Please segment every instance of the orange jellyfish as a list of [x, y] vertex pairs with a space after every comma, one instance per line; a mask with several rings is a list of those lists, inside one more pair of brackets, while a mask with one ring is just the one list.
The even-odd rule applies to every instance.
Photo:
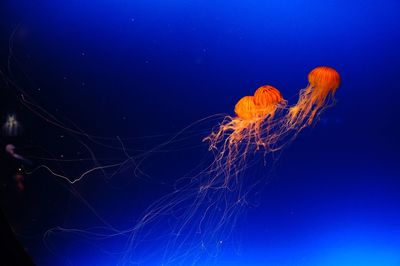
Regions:
[[[274, 159], [275, 152], [280, 151], [295, 138], [300, 131], [312, 122], [314, 118], [332, 99], [340, 83], [340, 76], [334, 69], [327, 67], [319, 67], [308, 73], [309, 85], [300, 92], [300, 98], [297, 104], [287, 109], [287, 102], [276, 88], [266, 85], [257, 89], [253, 95], [242, 97], [236, 104], [234, 108], [235, 116], [228, 116], [203, 140], [209, 142], [209, 150], [214, 153], [214, 160], [204, 169], [190, 178], [182, 187], [156, 201], [146, 210], [144, 215], [133, 229], [129, 246], [133, 251], [140, 239], [146, 239], [155, 230], [150, 230], [144, 236], [140, 236], [145, 226], [150, 227], [155, 223], [165, 224], [165, 217], [172, 214], [174, 222], [167, 223], [167, 232], [172, 232], [171, 238], [166, 241], [163, 257], [167, 264], [176, 265], [178, 260], [183, 260], [181, 264], [192, 264], [203, 259], [215, 258], [226, 240], [232, 232], [231, 226], [235, 224], [242, 207], [246, 205], [248, 196], [261, 180], [258, 176], [244, 175], [246, 169], [252, 165], [253, 155], [260, 150], [264, 151], [264, 159]], [[160, 239], [158, 234], [155, 239]], [[193, 237], [188, 238], [188, 234]]]
[[315, 118], [325, 107], [329, 106], [329, 103], [334, 103], [335, 99], [334, 98], [335, 93], [339, 86], [341, 81], [339, 73], [333, 68], [325, 66], [320, 66], [312, 70], [308, 75], [309, 84], [305, 89], [301, 90], [298, 102], [296, 105], [290, 108], [287, 120], [289, 126], [293, 128], [299, 127], [302, 128], [312, 124]]
[[286, 107], [286, 102], [279, 91], [275, 87], [268, 85], [258, 87], [253, 96], [245, 96], [240, 99], [235, 106], [234, 110], [236, 117], [227, 116], [217, 129], [203, 140], [209, 141], [209, 149], [215, 151], [215, 158], [216, 166], [227, 171], [226, 176], [230, 175], [232, 170], [235, 171], [240, 169], [240, 162], [243, 162], [250, 149], [257, 150], [262, 147], [266, 150], [270, 149], [271, 139], [278, 138], [272, 134], [275, 114]]

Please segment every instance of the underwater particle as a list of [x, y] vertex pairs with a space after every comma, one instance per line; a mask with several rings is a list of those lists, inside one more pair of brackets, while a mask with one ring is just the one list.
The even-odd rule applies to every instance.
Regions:
[[330, 97], [334, 103], [334, 96], [336, 91], [340, 85], [341, 81], [339, 73], [333, 68], [325, 66], [320, 66], [312, 70], [308, 75], [309, 84], [305, 89], [301, 90], [298, 102], [295, 106], [291, 107], [289, 111], [288, 121], [288, 125], [304, 127], [311, 124], [316, 116], [326, 105], [326, 103]]

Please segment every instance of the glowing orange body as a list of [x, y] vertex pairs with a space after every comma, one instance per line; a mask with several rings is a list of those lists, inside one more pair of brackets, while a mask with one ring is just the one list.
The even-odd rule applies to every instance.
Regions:
[[274, 152], [280, 150], [296, 136], [301, 130], [311, 124], [314, 120], [325, 107], [329, 106], [329, 100], [334, 100], [334, 95], [340, 84], [340, 76], [336, 70], [330, 67], [323, 66], [313, 69], [308, 75], [309, 85], [300, 92], [298, 103], [286, 110], [287, 102], [279, 91], [272, 86], [266, 85], [259, 87], [255, 92], [253, 96], [245, 96], [238, 101], [234, 110], [237, 116], [233, 117], [227, 116], [223, 122], [219, 125], [218, 129], [210, 134], [205, 140], [210, 141], [210, 150], [217, 151], [215, 160], [215, 164], [218, 169], [222, 169], [226, 178], [224, 185], [229, 183], [230, 178], [238, 173], [245, 162], [246, 154], [250, 151], [256, 151], [263, 148], [265, 154]]
[[251, 119], [257, 117], [257, 108], [254, 101], [254, 97], [252, 96], [243, 96], [245, 97], [241, 98], [235, 106], [234, 112], [238, 115], [237, 116], [243, 119]]
[[301, 90], [298, 102], [295, 106], [291, 107], [289, 112], [288, 123], [294, 126], [303, 126], [311, 124], [318, 113], [325, 104], [330, 95], [334, 101], [334, 95], [339, 86], [341, 81], [339, 73], [333, 68], [325, 66], [321, 66], [312, 70], [308, 75], [309, 84], [305, 89]]
[[258, 109], [258, 114], [264, 117], [268, 115], [269, 115], [273, 116], [278, 105], [284, 102], [286, 102], [285, 101], [282, 96], [282, 95], [276, 88], [269, 85], [266, 85], [259, 87], [256, 91], [254, 95], [254, 100], [256, 105]]
[[[258, 160], [259, 156], [255, 153], [261, 151], [264, 156], [264, 164], [274, 161], [279, 156], [279, 152], [295, 139], [301, 130], [311, 124], [324, 108], [328, 106], [340, 84], [340, 77], [337, 71], [329, 67], [317, 67], [308, 74], [309, 85], [300, 91], [299, 100], [293, 107], [286, 108], [287, 102], [276, 88], [266, 85], [258, 88], [252, 96], [243, 96], [234, 107], [235, 116], [226, 116], [203, 141], [209, 142], [209, 150], [213, 152], [214, 160], [204, 170], [193, 176], [187, 183], [187, 175], [182, 180], [183, 186], [181, 190], [176, 189], [165, 197], [161, 198], [151, 205], [148, 210], [135, 228], [131, 239], [137, 239], [136, 231], [140, 232], [146, 225], [150, 230], [142, 239], [148, 241], [152, 235], [150, 226], [163, 222], [168, 215], [173, 215], [174, 223], [167, 223], [168, 239], [164, 255], [168, 262], [175, 262], [178, 257], [186, 257], [186, 247], [192, 250], [204, 250], [209, 255], [213, 254], [213, 248], [220, 250], [221, 238], [227, 232], [226, 227], [229, 221], [236, 221], [238, 210], [247, 204], [246, 199], [254, 190], [261, 179], [251, 177], [253, 172], [245, 174], [245, 170], [251, 166]], [[197, 245], [191, 245], [192, 240], [186, 237], [185, 232], [195, 232], [195, 239], [200, 241]], [[175, 136], [170, 140], [159, 147], [178, 141]], [[184, 247], [185, 253], [178, 252]], [[133, 247], [136, 243], [130, 242]], [[186, 203], [190, 204], [187, 209]], [[155, 239], [159, 239], [158, 234]]]
[[330, 67], [323, 66], [313, 69], [308, 75], [308, 79], [310, 84], [317, 87], [323, 88], [327, 90], [331, 90], [336, 91], [340, 84], [340, 76], [338, 72], [334, 69]]
[[311, 101], [318, 104], [324, 102], [329, 93], [335, 93], [340, 84], [340, 76], [338, 72], [334, 69], [326, 66], [322, 66], [314, 69], [308, 74], [308, 79], [309, 83], [312, 87], [312, 94]]
[[[250, 175], [241, 175], [256, 156], [250, 155], [263, 150], [264, 158], [264, 163], [274, 160], [276, 154], [294, 140], [301, 130], [309, 126], [330, 103], [334, 103], [334, 95], [340, 84], [340, 76], [336, 70], [330, 67], [322, 66], [314, 69], [307, 75], [309, 83], [306, 88], [300, 91], [298, 103], [286, 109], [287, 102], [276, 88], [266, 85], [258, 88], [252, 96], [245, 96], [238, 101], [234, 110], [237, 116], [227, 116], [209, 136], [203, 140], [209, 141], [209, 150], [213, 151], [215, 158], [208, 170], [211, 176], [200, 189], [202, 193], [206, 192], [208, 197], [212, 195], [224, 202], [225, 211], [222, 217], [218, 222], [218, 227], [228, 217], [232, 216], [228, 210], [234, 209], [234, 205], [241, 203], [241, 195], [247, 196], [248, 191], [242, 192], [242, 183], [249, 179]], [[230, 205], [226, 198], [234, 197], [235, 203]], [[211, 219], [215, 222], [215, 213]], [[207, 220], [202, 217], [202, 221]]]
[[225, 166], [219, 165], [228, 172], [232, 171], [234, 172], [240, 168], [238, 162], [239, 158], [244, 159], [249, 149], [263, 147], [267, 150], [271, 149], [271, 139], [276, 139], [278, 133], [273, 133], [271, 124], [278, 109], [281, 110], [286, 106], [286, 102], [279, 91], [275, 88], [267, 85], [258, 88], [252, 96], [245, 96], [240, 99], [235, 106], [234, 110], [237, 116], [233, 117], [227, 116], [217, 130], [204, 139], [210, 141], [210, 150], [215, 149], [219, 150], [219, 154], [216, 158], [216, 165], [222, 164]]
[[239, 100], [234, 109], [235, 112], [239, 118], [244, 119], [264, 118], [268, 115], [273, 115], [277, 107], [280, 103], [285, 102], [280, 92], [276, 88], [269, 85], [265, 85], [260, 87], [255, 91], [254, 96], [245, 96]]
[[265, 106], [275, 105], [280, 102], [284, 100], [281, 93], [274, 87], [269, 85], [265, 85], [260, 87], [255, 91], [254, 96], [254, 100], [256, 105], [258, 106], [267, 107]]

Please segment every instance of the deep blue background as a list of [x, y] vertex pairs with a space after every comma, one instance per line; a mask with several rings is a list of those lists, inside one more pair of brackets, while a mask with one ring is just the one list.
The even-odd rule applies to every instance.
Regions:
[[[241, 252], [221, 256], [219, 265], [400, 265], [400, 118], [399, 104], [400, 42], [400, 2], [394, 1], [156, 1], [14, 1], [0, 2], [2, 71], [7, 73], [40, 105], [65, 121], [72, 121], [91, 134], [105, 136], [138, 137], [175, 132], [194, 121], [216, 113], [231, 113], [235, 102], [261, 85], [270, 84], [278, 88], [291, 104], [295, 103], [297, 92], [307, 84], [306, 75], [315, 66], [328, 65], [337, 69], [342, 77], [342, 84], [337, 94], [338, 104], [324, 113], [315, 128], [305, 130], [283, 154], [273, 174], [273, 180], [256, 199], [258, 207], [250, 207], [237, 231], [241, 236]], [[11, 222], [21, 227], [21, 238], [39, 265], [60, 265], [69, 261], [72, 265], [114, 265], [119, 255], [102, 257], [61, 238], [53, 253], [43, 246], [41, 235], [45, 229], [62, 224], [68, 226], [90, 224], [83, 207], [73, 200], [66, 202], [65, 198], [73, 198], [62, 183], [46, 176], [40, 183], [42, 194], [33, 211], [24, 202], [15, 207], [28, 214], [12, 211], [14, 205], [8, 200], [6, 204]], [[136, 214], [133, 206], [146, 206], [162, 192], [145, 182], [138, 184], [108, 191], [107, 186], [93, 177], [77, 188], [108, 221], [120, 228], [131, 226]], [[3, 93], [2, 118], [9, 112], [16, 112], [24, 126], [24, 140], [50, 150], [56, 158], [79, 156], [76, 141], [68, 139], [60, 141], [61, 130], [50, 127], [19, 105], [14, 93]], [[184, 145], [200, 146], [185, 153], [151, 161], [155, 180], [163, 173], [171, 180], [189, 170], [207, 151], [198, 134]], [[12, 75], [7, 69], [9, 39], [15, 29], [13, 54], [19, 63], [12, 65]], [[58, 167], [70, 175], [84, 171], [87, 165], [59, 163]], [[140, 143], [126, 143], [132, 149], [147, 149], [159, 143], [163, 138]], [[99, 148], [94, 148], [99, 157], [120, 157]], [[35, 216], [35, 225], [26, 232], [30, 217]], [[68, 205], [68, 215], [58, 210]], [[48, 203], [54, 199], [60, 206]], [[263, 175], [264, 169], [260, 165], [259, 174]], [[38, 198], [31, 191], [30, 198]]]

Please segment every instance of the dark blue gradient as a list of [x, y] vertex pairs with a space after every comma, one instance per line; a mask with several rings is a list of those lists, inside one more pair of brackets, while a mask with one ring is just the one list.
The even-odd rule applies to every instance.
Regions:
[[[316, 66], [327, 65], [336, 68], [342, 77], [342, 84], [337, 93], [337, 105], [324, 112], [317, 126], [305, 130], [282, 154], [272, 170], [258, 163], [250, 173], [270, 181], [252, 196], [245, 212], [234, 227], [234, 243], [215, 260], [214, 265], [360, 265], [367, 266], [400, 265], [400, 111], [399, 107], [400, 39], [400, 3], [396, 1], [297, 1], [293, 0], [253, 1], [98, 1], [29, 1], [13, 0], [0, 3], [2, 71], [39, 105], [69, 126], [77, 125], [87, 134], [114, 138], [111, 145], [121, 147], [115, 136], [124, 138], [163, 135], [159, 137], [123, 141], [131, 154], [139, 154], [165, 141], [169, 136], [195, 121], [217, 113], [233, 114], [233, 107], [238, 99], [253, 92], [259, 85], [270, 84], [278, 88], [291, 105], [296, 102], [298, 91], [306, 86], [308, 72]], [[66, 233], [48, 235], [47, 242], [42, 239], [47, 229], [59, 226], [65, 228], [87, 228], [104, 224], [89, 210], [89, 204], [100, 217], [121, 231], [132, 227], [147, 206], [173, 189], [162, 184], [171, 183], [211, 156], [202, 140], [218, 121], [214, 121], [198, 127], [183, 143], [169, 145], [166, 152], [154, 155], [144, 162], [143, 168], [151, 178], [136, 178], [131, 168], [106, 182], [100, 173], [87, 176], [82, 183], [72, 186], [44, 171], [27, 177], [27, 186], [22, 199], [9, 185], [2, 199], [2, 205], [19, 238], [38, 265], [118, 265], [126, 247], [126, 238], [117, 236], [101, 241]], [[91, 155], [78, 141], [88, 143], [101, 165], [124, 159], [123, 152], [93, 145], [84, 135], [78, 140], [65, 131], [49, 124], [22, 105], [16, 87], [2, 89], [1, 118], [15, 111], [24, 129], [22, 138], [13, 141], [21, 144], [26, 156], [37, 164], [43, 163], [40, 157], [80, 159]], [[52, 168], [74, 178], [94, 165], [90, 163], [45, 162]], [[161, 265], [161, 258], [144, 253], [155, 245], [143, 242], [138, 254], [148, 259], [139, 265]], [[12, 164], [7, 164], [2, 183], [11, 182]], [[14, 59], [8, 69], [8, 55]], [[77, 196], [77, 190], [87, 203]], [[3, 138], [2, 145], [10, 141]]]

